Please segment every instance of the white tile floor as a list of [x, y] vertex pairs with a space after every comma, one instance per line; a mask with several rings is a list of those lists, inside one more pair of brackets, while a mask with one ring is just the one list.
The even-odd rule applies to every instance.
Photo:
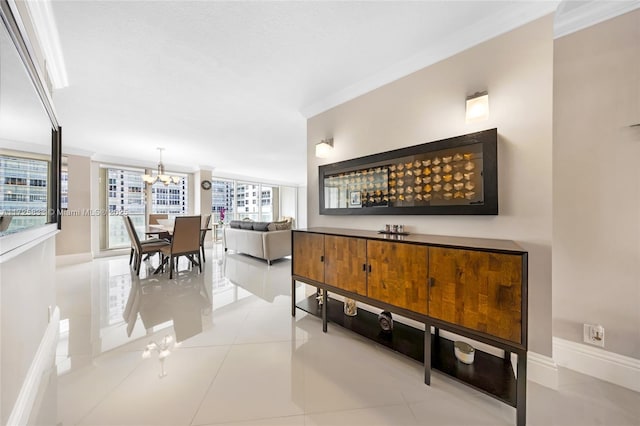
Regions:
[[[164, 276], [148, 276], [144, 270], [139, 279], [130, 273], [127, 256], [104, 258], [85, 264], [62, 267], [57, 271], [58, 303], [61, 309], [61, 338], [58, 350], [58, 414], [60, 425], [393, 425], [514, 425], [516, 410], [434, 372], [431, 386], [424, 386], [422, 365], [330, 324], [329, 333], [322, 333], [320, 320], [298, 311], [296, 319], [290, 316], [290, 260], [282, 260], [269, 267], [263, 261], [236, 254], [224, 255], [219, 245], [209, 252], [203, 273], [185, 270], [172, 282]], [[558, 392], [528, 382], [528, 425], [640, 425], [640, 395], [620, 387], [563, 369]], [[156, 351], [146, 360], [141, 355], [149, 341], [160, 341], [166, 334], [183, 341], [172, 347], [164, 366], [167, 376], [160, 378], [161, 365]]]

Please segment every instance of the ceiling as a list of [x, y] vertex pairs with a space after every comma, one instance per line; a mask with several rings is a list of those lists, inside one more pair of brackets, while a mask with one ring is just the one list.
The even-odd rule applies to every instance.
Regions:
[[54, 92], [54, 100], [64, 131], [65, 151], [88, 154], [98, 161], [153, 166], [158, 162], [156, 147], [164, 147], [164, 161], [168, 169], [183, 172], [212, 167], [214, 175], [239, 176], [275, 183], [306, 183], [306, 118], [552, 11], [558, 2], [489, 2], [481, 1], [459, 2], [327, 2], [89, 1], [54, 1], [53, 7], [66, 64], [69, 86]]

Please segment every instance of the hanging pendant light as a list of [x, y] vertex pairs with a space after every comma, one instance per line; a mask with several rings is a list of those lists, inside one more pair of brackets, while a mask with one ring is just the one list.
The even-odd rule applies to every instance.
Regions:
[[144, 182], [151, 185], [160, 180], [165, 186], [171, 183], [178, 184], [181, 179], [179, 176], [172, 176], [165, 174], [165, 170], [162, 161], [162, 152], [165, 148], [157, 148], [159, 152], [159, 161], [157, 169], [157, 175], [143, 174], [142, 178]]

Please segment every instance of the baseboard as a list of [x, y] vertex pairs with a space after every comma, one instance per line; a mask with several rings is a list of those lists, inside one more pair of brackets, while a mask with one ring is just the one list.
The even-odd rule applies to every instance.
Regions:
[[59, 320], [60, 314], [57, 306], [52, 314], [48, 325], [32, 362], [28, 370], [17, 398], [7, 422], [8, 425], [26, 425], [31, 417], [34, 406], [40, 392], [43, 378], [47, 377], [45, 373], [53, 367], [55, 360], [55, 354], [58, 340]]
[[93, 260], [92, 252], [85, 252], [87, 253], [82, 253], [56, 256], [56, 265], [57, 267], [70, 265], [89, 262]]
[[553, 336], [553, 349], [554, 359], [558, 365], [585, 374], [619, 385], [640, 393], [640, 360], [560, 338]]
[[552, 358], [533, 352], [528, 352], [527, 357], [527, 376], [528, 380], [535, 382], [541, 385], [555, 390], [558, 389], [558, 367]]

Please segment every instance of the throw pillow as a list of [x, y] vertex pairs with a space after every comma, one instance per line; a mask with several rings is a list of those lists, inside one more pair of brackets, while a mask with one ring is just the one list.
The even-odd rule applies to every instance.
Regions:
[[287, 230], [291, 229], [291, 223], [286, 221], [282, 222], [275, 222], [276, 228], [276, 230]]
[[258, 231], [268, 231], [269, 229], [268, 230], [269, 223], [267, 222], [254, 222], [253, 225], [253, 230]]
[[240, 229], [241, 227], [241, 221], [235, 220], [234, 220], [230, 222], [230, 226], [231, 228]]
[[241, 229], [250, 230], [254, 229], [253, 228], [253, 222], [247, 221], [241, 221], [240, 225]]

